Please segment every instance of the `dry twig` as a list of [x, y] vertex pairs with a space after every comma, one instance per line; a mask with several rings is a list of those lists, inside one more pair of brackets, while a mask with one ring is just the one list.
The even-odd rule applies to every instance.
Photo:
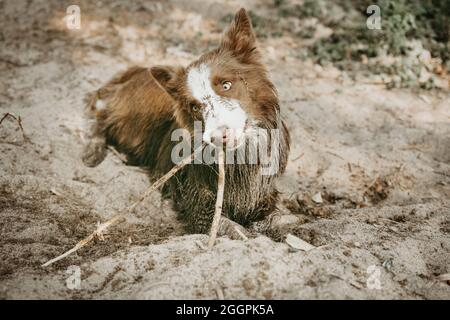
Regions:
[[218, 285], [215, 287], [216, 295], [217, 293], [217, 298], [220, 300], [224, 300], [225, 298], [224, 299], [224, 294], [222, 289], [220, 285]]
[[220, 221], [222, 211], [225, 180], [224, 154], [223, 150], [220, 148], [218, 148], [218, 161], [219, 171], [218, 180], [217, 195], [215, 207], [215, 212], [211, 228], [209, 241], [208, 242], [208, 248], [212, 248], [214, 244], [216, 239]]
[[126, 215], [133, 212], [136, 207], [150, 194], [161, 186], [187, 164], [191, 163], [194, 157], [198, 152], [202, 150], [202, 147], [200, 147], [189, 157], [183, 160], [175, 166], [167, 173], [159, 179], [150, 187], [142, 194], [140, 198], [125, 210], [119, 213], [104, 223], [98, 225], [97, 229], [87, 237], [82, 240], [76, 244], [73, 248], [59, 256], [49, 261], [42, 265], [42, 267], [46, 267], [60, 260], [77, 251], [81, 248], [85, 246], [89, 243], [96, 238], [103, 239], [103, 233], [111, 226], [116, 224], [120, 222], [124, 219]]
[[14, 119], [17, 123], [21, 131], [23, 138], [23, 139], [25, 142], [29, 141], [29, 139], [25, 134], [22, 124], [22, 120], [20, 116], [17, 116], [11, 113], [8, 112], [3, 115], [3, 116], [0, 120], [0, 126], [4, 120], [8, 117], [10, 117]]
[[127, 164], [128, 162], [128, 160], [126, 156], [119, 152], [113, 147], [111, 146], [106, 147], [124, 164]]
[[250, 239], [236, 226], [235, 225], [234, 229], [242, 239], [242, 240], [246, 241]]

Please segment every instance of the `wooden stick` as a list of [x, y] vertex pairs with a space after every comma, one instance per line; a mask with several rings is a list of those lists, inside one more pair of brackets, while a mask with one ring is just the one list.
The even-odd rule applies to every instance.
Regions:
[[107, 147], [123, 164], [127, 164], [128, 161], [126, 156], [117, 151], [113, 146], [109, 146]]
[[8, 112], [3, 115], [3, 116], [0, 120], [0, 126], [4, 120], [8, 117], [10, 117], [14, 119], [17, 123], [21, 131], [23, 138], [24, 141], [26, 142], [30, 140], [26, 135], [23, 128], [22, 123], [22, 118], [11, 113]]
[[187, 164], [191, 163], [194, 157], [198, 152], [202, 150], [202, 147], [200, 147], [190, 156], [183, 160], [175, 166], [172, 169], [159, 179], [143, 193], [139, 199], [126, 209], [120, 213], [114, 216], [109, 220], [104, 223], [98, 225], [97, 229], [87, 237], [77, 243], [73, 248], [59, 256], [49, 261], [42, 265], [42, 267], [46, 267], [62, 259], [75, 252], [89, 243], [95, 238], [103, 239], [103, 234], [107, 229], [109, 227], [118, 223], [125, 218], [126, 215], [133, 212], [136, 207], [151, 193], [156, 190], [174, 175]]
[[242, 239], [242, 240], [246, 241], [250, 239], [237, 227], [239, 226], [234, 226], [234, 228], [235, 230]]
[[225, 181], [224, 154], [223, 149], [218, 147], [218, 161], [219, 171], [218, 180], [217, 195], [215, 207], [215, 211], [213, 220], [210, 232], [210, 235], [208, 243], [208, 248], [212, 248], [215, 242], [217, 235], [221, 216], [223, 203], [223, 200]]

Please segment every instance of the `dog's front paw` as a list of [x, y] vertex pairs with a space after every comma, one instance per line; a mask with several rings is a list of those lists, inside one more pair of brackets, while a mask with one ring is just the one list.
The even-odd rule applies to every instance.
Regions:
[[244, 227], [237, 223], [227, 218], [223, 217], [221, 217], [219, 226], [218, 235], [221, 236], [227, 236], [231, 239], [236, 240], [245, 240], [249, 237], [251, 236], [249, 232]]
[[82, 160], [85, 165], [89, 167], [95, 167], [101, 163], [104, 159], [105, 158], [107, 153], [106, 144], [104, 140], [99, 138], [93, 138], [85, 148], [82, 155]]

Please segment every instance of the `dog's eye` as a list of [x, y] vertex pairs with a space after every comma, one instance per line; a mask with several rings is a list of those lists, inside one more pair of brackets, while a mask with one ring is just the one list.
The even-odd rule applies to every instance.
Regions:
[[225, 81], [222, 83], [222, 87], [224, 91], [227, 91], [231, 89], [232, 85], [233, 84], [229, 81]]
[[194, 103], [191, 103], [190, 105], [191, 109], [195, 112], [198, 112], [200, 109], [198, 105]]

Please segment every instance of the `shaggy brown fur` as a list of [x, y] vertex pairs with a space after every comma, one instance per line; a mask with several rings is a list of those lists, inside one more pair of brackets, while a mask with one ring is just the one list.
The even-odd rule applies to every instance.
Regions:
[[[128, 155], [132, 163], [146, 167], [154, 180], [171, 169], [174, 165], [171, 159], [171, 152], [176, 143], [171, 141], [171, 133], [178, 128], [185, 128], [192, 131], [194, 120], [202, 120], [202, 115], [191, 105], [199, 105], [187, 88], [187, 71], [191, 68], [206, 62], [211, 68], [211, 83], [219, 95], [239, 100], [249, 117], [257, 122], [259, 127], [267, 129], [281, 129], [279, 168], [277, 175], [267, 176], [261, 175], [259, 164], [226, 164], [226, 170], [223, 212], [226, 217], [244, 225], [262, 218], [274, 210], [279, 195], [273, 184], [274, 179], [284, 171], [289, 153], [289, 135], [286, 127], [280, 118], [278, 99], [275, 88], [268, 78], [266, 70], [261, 62], [250, 20], [245, 10], [241, 8], [217, 49], [205, 54], [186, 68], [181, 67], [159, 66], [148, 69], [136, 67], [130, 69], [114, 78], [103, 87], [89, 96], [88, 111], [96, 119], [91, 131], [91, 139], [84, 152], [83, 160], [87, 166], [95, 166], [101, 162], [106, 154], [106, 145], [110, 144]], [[215, 165], [193, 164], [187, 166], [166, 184], [163, 189], [163, 194], [172, 198], [178, 211], [187, 223], [188, 228], [195, 232], [208, 232], [212, 220], [217, 186], [217, 169]], [[223, 79], [233, 80], [233, 89], [228, 92], [221, 92], [219, 86]], [[101, 110], [96, 110], [96, 104], [101, 99], [107, 106]]]

